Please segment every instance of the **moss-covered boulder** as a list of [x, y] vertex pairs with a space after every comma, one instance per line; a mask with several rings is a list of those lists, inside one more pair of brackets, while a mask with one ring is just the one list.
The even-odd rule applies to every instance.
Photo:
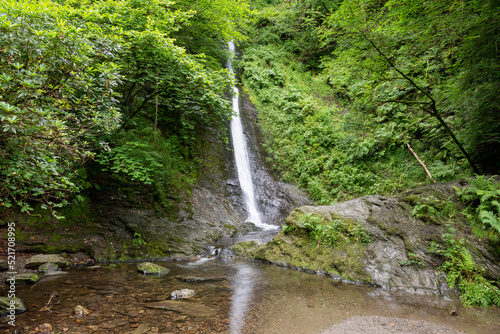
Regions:
[[[456, 292], [448, 287], [446, 277], [439, 268], [445, 260], [442, 252], [436, 252], [436, 247], [443, 250], [447, 247], [446, 238], [452, 225], [454, 240], [466, 240], [467, 249], [485, 277], [491, 280], [498, 280], [500, 276], [500, 265], [495, 247], [473, 235], [467, 222], [459, 213], [463, 207], [456, 199], [454, 186], [461, 187], [461, 183], [448, 183], [425, 186], [405, 193], [397, 197], [369, 196], [329, 206], [304, 206], [297, 209], [287, 218], [284, 230], [266, 245], [250, 251], [247, 257], [276, 264], [328, 275], [343, 280], [365, 283], [391, 290], [400, 290], [420, 294], [433, 294], [456, 295]], [[246, 253], [244, 245], [236, 245], [236, 249], [243, 248], [242, 254]], [[425, 214], [435, 209], [437, 214], [429, 215]]]
[[145, 275], [161, 275], [166, 274], [170, 271], [169, 269], [159, 265], [149, 262], [142, 262], [144, 263], [139, 263], [137, 266], [139, 272], [143, 273]]
[[11, 284], [12, 281], [15, 285], [26, 285], [33, 284], [37, 283], [40, 279], [39, 275], [35, 273], [23, 273], [15, 275], [13, 279], [11, 276], [7, 276], [6, 279], [6, 284]]
[[25, 305], [21, 299], [19, 298], [13, 298], [3, 297], [4, 296], [0, 297], [0, 316], [3, 316], [25, 312], [27, 309]]

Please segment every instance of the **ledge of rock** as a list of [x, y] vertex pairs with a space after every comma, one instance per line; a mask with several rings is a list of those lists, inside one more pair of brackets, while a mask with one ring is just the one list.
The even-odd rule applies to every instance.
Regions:
[[[412, 216], [412, 210], [419, 200], [431, 197], [435, 200], [450, 201], [460, 210], [464, 208], [456, 200], [453, 186], [462, 187], [459, 183], [440, 183], [426, 186], [404, 193], [397, 197], [368, 196], [329, 206], [304, 206], [297, 209], [287, 218], [286, 223], [290, 228], [288, 233], [280, 232], [275, 238], [265, 245], [260, 246], [249, 243], [236, 244], [233, 249], [246, 257], [279, 265], [327, 275], [345, 281], [365, 283], [391, 290], [400, 290], [418, 294], [431, 294], [456, 296], [456, 291], [449, 289], [446, 283], [446, 276], [437, 269], [444, 261], [440, 255], [430, 250], [431, 242], [444, 246], [443, 234], [449, 233], [446, 219], [417, 218]], [[328, 221], [339, 219], [348, 220], [360, 225], [370, 234], [371, 242], [365, 243], [348, 243], [337, 246], [329, 244], [311, 242], [308, 232], [298, 217], [305, 214], [321, 216]], [[486, 278], [495, 280], [500, 277], [499, 258], [495, 256], [495, 251], [488, 243], [473, 236], [465, 219], [459, 216], [453, 219], [456, 239], [467, 239], [467, 247], [476, 262], [482, 267]]]

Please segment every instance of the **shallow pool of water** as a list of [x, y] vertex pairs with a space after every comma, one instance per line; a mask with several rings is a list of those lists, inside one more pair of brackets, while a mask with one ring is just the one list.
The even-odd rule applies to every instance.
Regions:
[[[233, 260], [203, 259], [196, 262], [158, 262], [170, 269], [170, 273], [161, 277], [145, 276], [137, 272], [136, 264], [120, 264], [93, 270], [83, 268], [70, 270], [70, 275], [41, 280], [36, 286], [17, 286], [17, 296], [24, 300], [29, 309], [26, 313], [18, 314], [16, 320], [18, 333], [27, 333], [43, 323], [51, 324], [55, 333], [132, 333], [139, 329], [146, 329], [151, 333], [294, 333], [316, 333], [354, 315], [370, 315], [391, 316], [430, 321], [472, 333], [500, 333], [500, 311], [496, 308], [465, 308], [455, 301], [446, 301], [441, 298], [389, 293], [380, 289], [341, 283], [329, 278], [264, 264]], [[193, 316], [162, 309], [154, 309], [146, 307], [151, 302], [168, 300], [172, 291], [185, 288], [194, 290], [197, 294], [191, 299], [177, 301], [188, 305], [201, 304], [217, 310], [216, 316]], [[175, 276], [217, 277], [226, 279], [217, 281], [186, 283]], [[73, 313], [75, 305], [82, 305], [92, 312], [83, 318], [76, 318]], [[53, 292], [57, 292], [59, 298], [50, 302], [49, 311], [40, 310], [45, 306]], [[13, 329], [3, 323], [1, 330], [6, 333], [11, 333]], [[448, 314], [453, 309], [460, 315], [454, 318]]]

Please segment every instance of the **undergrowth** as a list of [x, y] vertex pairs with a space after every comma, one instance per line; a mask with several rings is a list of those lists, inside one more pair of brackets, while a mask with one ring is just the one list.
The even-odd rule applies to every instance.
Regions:
[[457, 286], [460, 291], [462, 300], [466, 305], [486, 306], [495, 305], [500, 306], [500, 289], [496, 286], [494, 282], [487, 279], [483, 276], [484, 269], [479, 266], [474, 260], [467, 248], [465, 239], [456, 239], [455, 234], [456, 230], [449, 226], [449, 233], [443, 234], [443, 240], [446, 242], [444, 247], [434, 242], [431, 245], [431, 250], [441, 255], [445, 261], [439, 268], [442, 271], [447, 274], [446, 279], [450, 288]]
[[189, 192], [191, 185], [194, 181], [194, 174], [193, 165], [186, 162], [182, 154], [179, 140], [176, 136], [164, 137], [159, 130], [155, 132], [151, 124], [145, 120], [139, 120], [134, 122], [132, 129], [120, 132], [114, 139], [115, 145], [97, 156], [96, 160], [103, 166], [102, 170], [109, 172], [120, 179], [135, 181], [154, 186], [155, 196], [164, 207], [168, 207], [168, 198], [169, 194], [185, 190]]
[[[339, 245], [347, 243], [361, 243], [366, 244], [371, 241], [370, 235], [366, 229], [353, 221], [337, 218], [330, 220], [311, 213], [307, 214], [301, 214], [298, 218], [297, 225], [303, 227], [307, 232], [308, 236], [313, 243], [320, 244], [320, 242], [331, 245]], [[294, 225], [290, 225], [284, 228], [285, 233], [288, 233], [294, 230]]]
[[[321, 204], [326, 205], [370, 194], [394, 195], [405, 189], [429, 182], [426, 172], [409, 151], [401, 134], [405, 129], [392, 128], [372, 114], [350, 107], [348, 102], [336, 96], [324, 79], [295, 58], [287, 49], [266, 32], [278, 28], [270, 23], [279, 21], [279, 14], [264, 12], [268, 26], [256, 28], [251, 32], [258, 38], [253, 44], [243, 44], [244, 52], [240, 64], [241, 79], [259, 113], [260, 123], [265, 135], [265, 146], [272, 156], [272, 163], [286, 181], [297, 184], [308, 192], [312, 199]], [[448, 181], [467, 174], [456, 164], [442, 162], [449, 157], [441, 158], [440, 149], [428, 146], [426, 139], [411, 140], [413, 149], [419, 153], [421, 159], [428, 162], [428, 167], [438, 181]]]
[[474, 233], [480, 237], [484, 237], [497, 246], [500, 245], [500, 182], [494, 182], [493, 177], [489, 178], [482, 176], [478, 176], [470, 181], [470, 187], [466, 187], [462, 189], [455, 188], [457, 193], [458, 198], [468, 206], [463, 212], [466, 216], [467, 220], [471, 223], [474, 228]]

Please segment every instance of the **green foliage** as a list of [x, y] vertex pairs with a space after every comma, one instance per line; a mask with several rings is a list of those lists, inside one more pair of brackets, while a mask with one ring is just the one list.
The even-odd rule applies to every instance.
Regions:
[[461, 189], [455, 188], [458, 198], [469, 206], [464, 211], [464, 213], [470, 222], [480, 226], [489, 232], [489, 237], [497, 241], [500, 234], [500, 183], [493, 181], [494, 177], [488, 178], [482, 176], [478, 176], [470, 181], [470, 187], [465, 187]]
[[405, 261], [399, 261], [400, 266], [406, 266], [415, 265], [419, 267], [420, 268], [424, 268], [425, 266], [425, 264], [421, 261], [420, 261], [418, 256], [415, 254], [411, 252], [409, 252], [408, 255], [408, 259]]
[[292, 232], [296, 230], [296, 225], [291, 224], [291, 225], [286, 224], [282, 226], [282, 229], [285, 234], [287, 234]]
[[[99, 156], [99, 162], [108, 164], [111, 171], [145, 183], [154, 183], [157, 189], [163, 191], [182, 178], [170, 176], [181, 171], [180, 163], [186, 165], [197, 140], [196, 132], [206, 125], [225, 130], [225, 122], [231, 113], [230, 104], [222, 95], [233, 82], [232, 76], [218, 63], [203, 56], [199, 47], [187, 48], [189, 36], [180, 31], [192, 23], [197, 28], [210, 21], [203, 33], [218, 43], [211, 45], [212, 53], [226, 54], [219, 38], [233, 38], [241, 36], [236, 17], [248, 14], [247, 2], [211, 1], [197, 2], [198, 8], [189, 8], [192, 1], [175, 3], [167, 0], [138, 1], [134, 0], [96, 1], [92, 0], [22, 1], [5, 0], [0, 2], [0, 116], [0, 203], [7, 207], [18, 205], [24, 211], [31, 210], [30, 201], [41, 201], [50, 208], [66, 205], [75, 200], [75, 195], [91, 185], [86, 179], [85, 163], [103, 148], [112, 150]], [[169, 140], [158, 140], [159, 146], [151, 147], [152, 142], [131, 132], [128, 142], [122, 141], [122, 133], [133, 129], [137, 119], [158, 123]], [[159, 176], [159, 169], [167, 170], [167, 176]], [[176, 44], [175, 35], [185, 37]]]
[[[450, 166], [465, 163], [443, 127], [436, 123], [437, 117], [441, 117], [455, 133], [468, 151], [473, 153], [484, 169], [498, 170], [500, 161], [498, 152], [500, 127], [498, 108], [498, 100], [500, 68], [494, 60], [499, 54], [494, 42], [499, 36], [497, 23], [500, 16], [499, 7], [492, 2], [463, 1], [459, 4], [453, 0], [413, 1], [352, 1], [344, 0], [337, 11], [331, 13], [322, 29], [324, 41], [336, 40], [338, 46], [332, 55], [323, 57], [324, 70], [322, 74], [340, 98], [348, 101], [352, 107], [374, 115], [379, 119], [373, 126], [380, 127], [392, 123], [391, 128], [399, 128], [414, 139], [427, 138], [426, 161], [440, 161]], [[427, 117], [434, 106], [440, 113], [435, 117]], [[423, 89], [418, 90], [408, 79]], [[479, 71], [483, 79], [476, 80]], [[397, 69], [408, 76], [403, 77]]]
[[361, 243], [366, 244], [371, 241], [370, 234], [361, 225], [349, 220], [337, 218], [331, 221], [314, 214], [303, 214], [298, 217], [298, 225], [306, 229], [312, 242], [317, 243], [323, 242], [327, 244], [336, 245], [348, 243]]
[[173, 34], [178, 45], [184, 47], [189, 53], [196, 54], [204, 54], [207, 58], [207, 62], [216, 68], [220, 67], [220, 63], [227, 58], [227, 50], [221, 47], [221, 41], [242, 41], [247, 38], [241, 31], [245, 26], [245, 20], [251, 12], [249, 8], [250, 0], [180, 0], [175, 2], [174, 8], [178, 8], [179, 10], [193, 13], [193, 18], [181, 25], [179, 30]]
[[256, 46], [246, 49], [241, 61], [243, 81], [254, 97], [253, 101], [259, 110], [260, 124], [266, 136], [266, 146], [274, 157], [273, 163], [287, 181], [296, 183], [308, 191], [312, 198], [322, 204], [329, 204], [336, 201], [350, 199], [368, 194], [393, 194], [398, 191], [421, 183], [427, 179], [426, 174], [403, 145], [391, 141], [386, 144], [378, 142], [378, 134], [371, 132], [369, 118], [363, 118], [361, 114], [341, 109], [330, 95], [328, 86], [308, 73], [304, 73], [296, 70], [297, 63], [288, 59], [286, 53], [273, 46]]
[[[401, 69], [420, 85], [431, 92], [439, 102], [440, 115], [470, 151], [470, 143], [465, 135], [462, 114], [451, 106], [452, 96], [447, 95], [446, 87], [453, 84], [456, 73], [446, 55], [446, 48], [432, 37], [432, 43], [425, 40], [424, 47], [416, 42], [423, 33], [418, 25], [401, 27], [393, 15], [400, 10], [413, 10], [417, 4], [392, 8], [378, 1], [363, 2], [363, 8], [353, 8], [364, 15], [350, 15], [350, 7], [360, 2], [339, 1], [273, 2], [271, 6], [262, 1], [258, 4], [260, 12], [250, 20], [249, 34], [256, 37], [243, 43], [244, 54], [240, 63], [242, 79], [259, 111], [260, 122], [266, 137], [266, 147], [274, 157], [273, 162], [286, 180], [299, 184], [321, 205], [369, 194], [394, 194], [404, 189], [429, 181], [424, 170], [407, 148], [409, 143], [437, 181], [449, 181], [461, 177], [470, 176], [471, 172], [461, 153], [436, 117], [429, 117], [429, 113], [423, 110], [428, 100], [382, 58], [354, 27], [358, 24]], [[439, 5], [434, 3], [428, 10], [437, 15]], [[310, 47], [318, 52], [303, 55]], [[427, 20], [417, 10], [416, 14], [420, 20]], [[317, 38], [302, 38], [311, 34]]]
[[455, 218], [457, 215], [457, 210], [455, 205], [451, 200], [441, 201], [431, 196], [427, 198], [420, 198], [415, 205], [412, 210], [412, 216], [418, 218], [422, 219], [426, 221], [438, 223], [437, 218], [446, 219]]
[[449, 233], [442, 235], [447, 247], [440, 246], [435, 243], [431, 245], [431, 250], [441, 255], [446, 260], [439, 269], [447, 274], [447, 282], [450, 288], [458, 287], [461, 293], [461, 298], [464, 303], [468, 305], [486, 306], [495, 305], [500, 306], [500, 289], [492, 282], [486, 279], [481, 273], [485, 270], [478, 266], [467, 249], [465, 239], [456, 239], [454, 236], [455, 230], [450, 227]]
[[147, 243], [143, 238], [141, 234], [139, 233], [134, 233], [134, 237], [132, 243], [136, 248], [138, 248], [143, 245], [146, 245]]
[[113, 146], [98, 155], [96, 159], [102, 166], [103, 171], [108, 171], [127, 182], [135, 181], [154, 186], [155, 196], [163, 206], [168, 207], [168, 198], [171, 193], [188, 190], [193, 182], [192, 177], [196, 166], [187, 163], [179, 150], [180, 140], [174, 136], [167, 138], [161, 135], [160, 131], [155, 132], [148, 121], [139, 119], [131, 124], [135, 126], [128, 131], [122, 131], [114, 137]]
[[0, 54], [0, 135], [0, 198], [3, 206], [9, 206], [15, 203], [24, 211], [32, 209], [29, 200], [38, 200], [52, 208], [67, 204], [72, 194], [81, 190], [84, 186], [81, 181], [82, 175], [80, 168], [81, 164], [94, 156], [94, 150], [99, 148], [101, 137], [117, 128], [120, 117], [117, 106], [117, 87], [120, 82], [119, 66], [114, 63], [119, 49], [112, 37], [100, 35], [98, 28], [81, 21], [68, 20], [75, 12], [69, 8], [49, 1], [36, 1], [0, 1], [0, 43], [2, 47]]

